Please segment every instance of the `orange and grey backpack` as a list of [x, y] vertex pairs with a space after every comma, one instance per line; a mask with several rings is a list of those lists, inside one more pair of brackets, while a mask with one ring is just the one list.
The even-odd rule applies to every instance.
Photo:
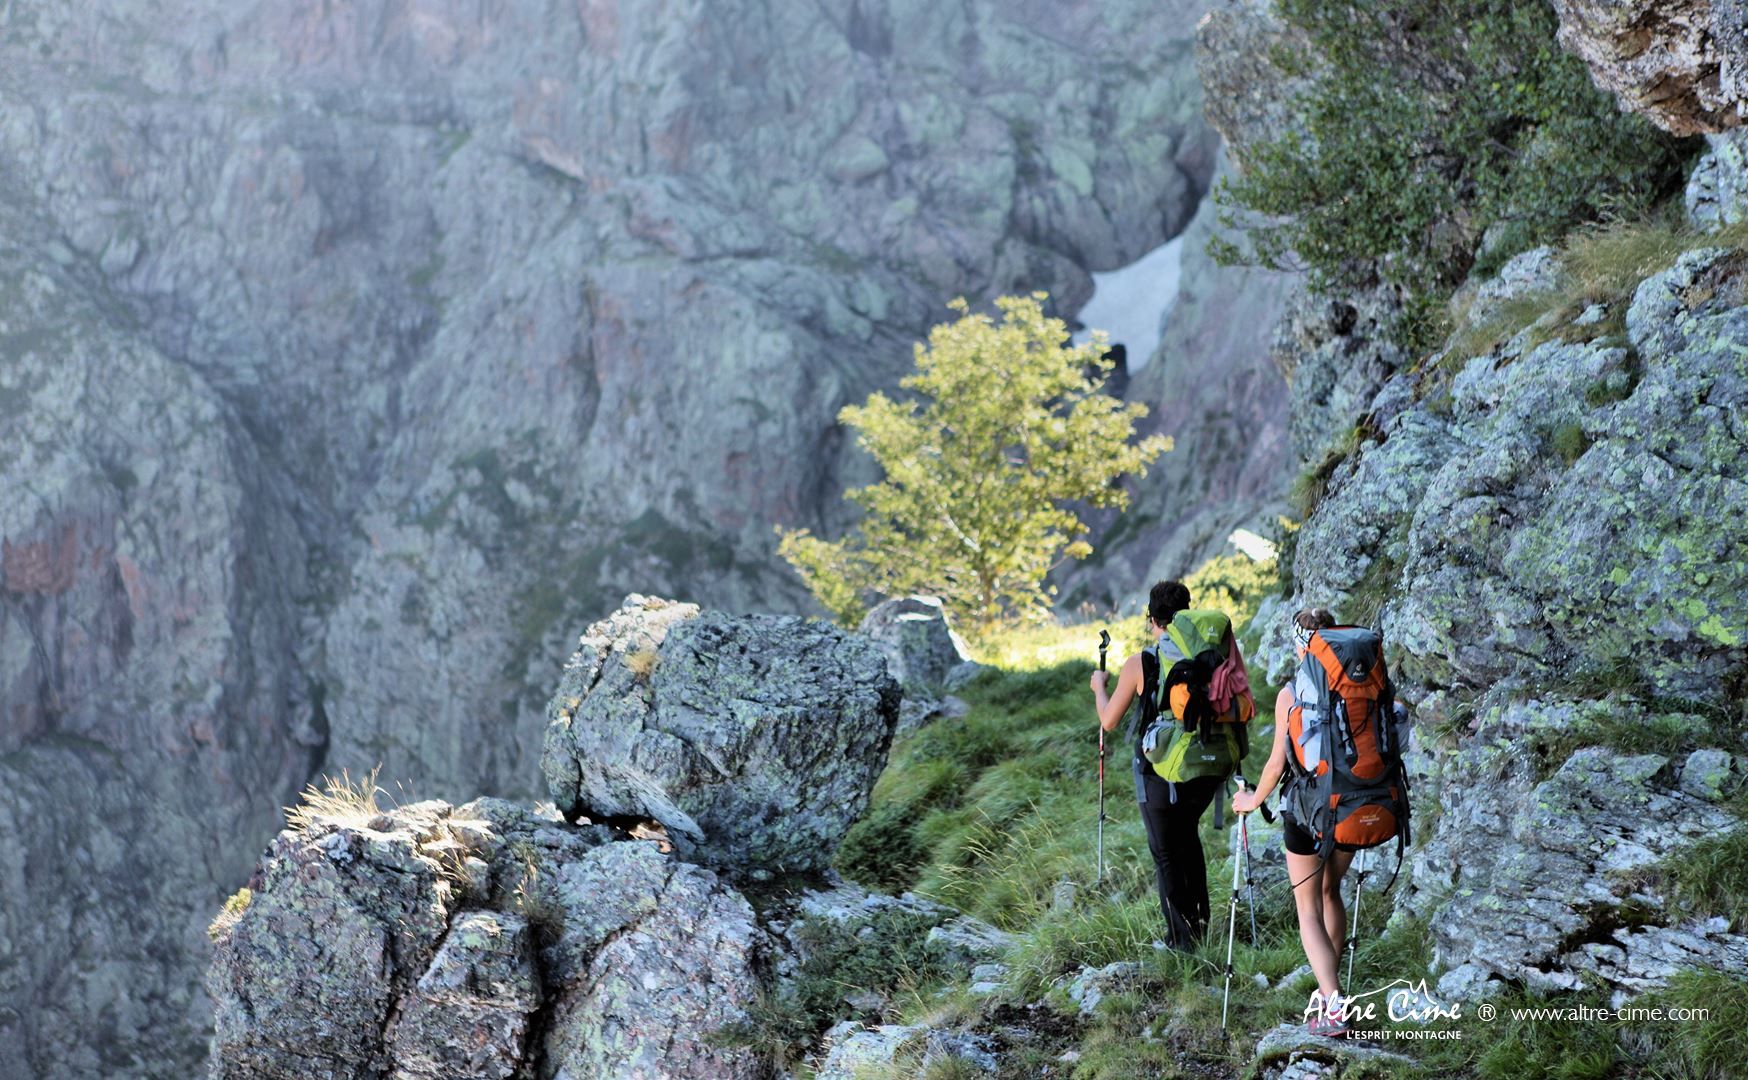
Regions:
[[1289, 766], [1293, 780], [1282, 801], [1297, 823], [1317, 840], [1319, 857], [1326, 859], [1338, 843], [1369, 849], [1396, 838], [1399, 857], [1410, 840], [1407, 771], [1401, 760], [1403, 725], [1383, 656], [1381, 631], [1360, 627], [1334, 627], [1314, 631], [1292, 682], [1293, 705], [1288, 715]]

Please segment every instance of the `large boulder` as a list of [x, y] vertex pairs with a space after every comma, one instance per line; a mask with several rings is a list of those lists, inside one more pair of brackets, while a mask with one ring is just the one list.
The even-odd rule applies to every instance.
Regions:
[[859, 626], [859, 632], [873, 641], [887, 657], [888, 668], [904, 689], [896, 735], [904, 736], [939, 718], [964, 714], [967, 707], [962, 699], [943, 693], [973, 679], [981, 667], [968, 657], [965, 644], [949, 624], [941, 600], [926, 596], [909, 596], [885, 600], [867, 613]]
[[1588, 63], [1596, 86], [1615, 95], [1624, 109], [1644, 115], [1677, 136], [1720, 131], [1741, 124], [1748, 95], [1748, 40], [1744, 34], [1743, 0], [1665, 0], [1653, 4], [1637, 0], [1552, 0], [1560, 20], [1559, 43]]
[[758, 991], [758, 932], [748, 903], [708, 870], [677, 862], [647, 842], [609, 840], [604, 830], [578, 828], [489, 798], [459, 807], [427, 801], [384, 813], [362, 803], [330, 804], [276, 839], [263, 858], [254, 890], [240, 896], [212, 928], [216, 953], [207, 984], [218, 1011], [208, 1070], [214, 1079], [289, 1080], [393, 1077], [397, 1080], [504, 1080], [509, 1077], [755, 1078], [765, 1073], [752, 1051], [720, 1044], [714, 1033], [744, 1018]]
[[567, 817], [652, 819], [662, 824], [686, 858], [736, 871], [818, 871], [828, 868], [843, 834], [865, 809], [874, 781], [884, 768], [898, 718], [901, 690], [875, 644], [822, 621], [790, 616], [730, 616], [633, 594], [617, 613], [586, 631], [552, 699], [543, 767], [553, 798]]
[[943, 688], [958, 667], [970, 662], [964, 642], [949, 624], [941, 601], [935, 597], [908, 596], [886, 600], [870, 610], [859, 625], [859, 632], [873, 640], [886, 656], [890, 672], [908, 690], [913, 687], [926, 690]]

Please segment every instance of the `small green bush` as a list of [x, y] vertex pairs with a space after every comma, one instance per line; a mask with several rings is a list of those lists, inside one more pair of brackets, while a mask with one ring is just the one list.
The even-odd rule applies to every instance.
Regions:
[[1682, 161], [1695, 147], [1659, 132], [1594, 87], [1584, 64], [1555, 43], [1556, 17], [1547, 5], [1500, 0], [1277, 0], [1276, 11], [1309, 40], [1313, 57], [1277, 55], [1276, 66], [1312, 76], [1308, 89], [1291, 102], [1292, 130], [1245, 154], [1246, 172], [1222, 184], [1221, 199], [1230, 208], [1260, 216], [1260, 223], [1227, 214], [1228, 224], [1248, 228], [1250, 251], [1216, 244], [1215, 257], [1279, 267], [1302, 261], [1317, 288], [1365, 287], [1378, 275], [1403, 291], [1407, 308], [1396, 329], [1399, 342], [1413, 349], [1430, 349], [1444, 336], [1443, 301], [1472, 268], [1487, 273], [1512, 255], [1600, 217], [1637, 218], [1680, 183]]
[[209, 925], [207, 930], [209, 938], [216, 941], [228, 933], [241, 919], [252, 903], [253, 895], [251, 888], [245, 887], [240, 889], [226, 900], [220, 912]]
[[1550, 435], [1550, 443], [1555, 453], [1568, 465], [1575, 463], [1589, 448], [1592, 442], [1581, 423], [1573, 422], [1562, 425]]

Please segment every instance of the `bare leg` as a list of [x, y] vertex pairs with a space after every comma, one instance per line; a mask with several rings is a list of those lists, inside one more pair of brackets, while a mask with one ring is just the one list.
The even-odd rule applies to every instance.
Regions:
[[1324, 890], [1322, 883], [1330, 868], [1326, 868], [1315, 855], [1298, 855], [1287, 851], [1286, 860], [1290, 879], [1294, 887], [1294, 897], [1303, 947], [1324, 998], [1338, 992], [1337, 953], [1329, 938], [1323, 912]]
[[1321, 879], [1322, 887], [1322, 916], [1326, 933], [1333, 950], [1336, 972], [1340, 972], [1346, 939], [1347, 917], [1341, 891], [1341, 884], [1356, 853], [1336, 850], [1331, 855]]

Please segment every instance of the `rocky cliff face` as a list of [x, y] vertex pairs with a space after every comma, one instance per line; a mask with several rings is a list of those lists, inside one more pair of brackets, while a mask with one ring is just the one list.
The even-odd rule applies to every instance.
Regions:
[[272, 831], [274, 812], [316, 768], [370, 767], [424, 795], [529, 794], [535, 787], [546, 688], [575, 627], [633, 587], [676, 588], [719, 605], [800, 605], [796, 583], [773, 569], [771, 524], [841, 526], [838, 492], [862, 470], [832, 419], [839, 406], [893, 380], [947, 297], [1047, 287], [1070, 310], [1087, 295], [1086, 271], [1124, 264], [1184, 227], [1214, 164], [1188, 56], [1197, 3], [923, 4], [852, 0], [766, 10], [721, 3], [226, 3], [67, 5], [20, 0], [0, 10], [0, 229], [8, 238], [0, 335], [0, 519], [7, 551], [0, 589], [0, 808], [15, 842], [0, 859], [12, 883], [0, 933], [0, 1034], [36, 1071], [174, 1072], [196, 1056], [205, 1007], [191, 990], [205, 912]]
[[[1448, 997], [1467, 999], [1491, 978], [1551, 990], [1596, 980], [1624, 995], [1661, 984], [1683, 967], [1748, 973], [1744, 929], [1700, 905], [1674, 902], [1675, 868], [1706, 844], [1724, 842], [1745, 824], [1730, 810], [1746, 747], [1739, 703], [1748, 684], [1748, 533], [1736, 509], [1748, 495], [1748, 433], [1741, 424], [1748, 387], [1748, 274], [1739, 251], [1702, 247], [1649, 274], [1627, 298], [1590, 304], [1548, 299], [1544, 316], [1495, 348], [1408, 358], [1379, 338], [1390, 297], [1304, 297], [1283, 324], [1276, 352], [1289, 379], [1295, 457], [1330, 470], [1327, 489], [1297, 536], [1290, 609], [1314, 602], [1354, 621], [1380, 622], [1403, 696], [1419, 705], [1413, 739], [1417, 840], [1399, 906], [1429, 922]], [[1559, 254], [1544, 248], [1513, 259], [1492, 282], [1473, 283], [1457, 342], [1511, 301], [1568, 296]], [[1687, 202], [1702, 229], [1740, 218], [1740, 149], [1729, 135], [1695, 171]], [[1282, 35], [1261, 3], [1228, 3], [1202, 31], [1267, 54]], [[1279, 118], [1239, 102], [1221, 122], [1239, 144], [1267, 136]], [[1263, 659], [1280, 680], [1292, 656], [1279, 612], [1265, 616]], [[1256, 65], [1228, 54], [1204, 71], [1210, 90]], [[1364, 419], [1357, 447], [1330, 439]]]
[[1743, 751], [1738, 705], [1748, 673], [1748, 532], [1733, 508], [1747, 495], [1748, 435], [1738, 423], [1748, 396], [1748, 323], [1742, 258], [1723, 249], [1699, 249], [1641, 283], [1626, 310], [1553, 311], [1498, 350], [1468, 360], [1447, 388], [1417, 390], [1407, 375], [1387, 382], [1373, 415], [1394, 415], [1340, 470], [1300, 537], [1295, 572], [1301, 599], [1350, 612], [1376, 603], [1406, 696], [1420, 704], [1414, 739], [1418, 806], [1432, 808], [1411, 866], [1408, 906], [1431, 918], [1451, 993], [1492, 975], [1543, 987], [1576, 987], [1583, 972], [1624, 990], [1644, 990], [1683, 966], [1748, 972], [1748, 939], [1711, 912], [1673, 905], [1668, 888], [1673, 859], [1745, 825], [1723, 809], [1733, 757]]
[[[1125, 397], [1150, 406], [1141, 431], [1171, 435], [1175, 444], [1134, 487], [1134, 500], [1097, 544], [1088, 564], [1063, 575], [1062, 597], [1070, 607], [1087, 599], [1102, 605], [1142, 603], [1153, 580], [1183, 577], [1214, 555], [1230, 550], [1226, 540], [1235, 526], [1265, 527], [1281, 509], [1292, 476], [1288, 386], [1274, 349], [1276, 327], [1300, 291], [1298, 276], [1242, 267], [1220, 267], [1208, 253], [1208, 242], [1220, 233], [1214, 199], [1204, 199], [1184, 234], [1180, 286], [1155, 355], [1128, 386]], [[1217, 177], [1231, 167], [1223, 161]]]

